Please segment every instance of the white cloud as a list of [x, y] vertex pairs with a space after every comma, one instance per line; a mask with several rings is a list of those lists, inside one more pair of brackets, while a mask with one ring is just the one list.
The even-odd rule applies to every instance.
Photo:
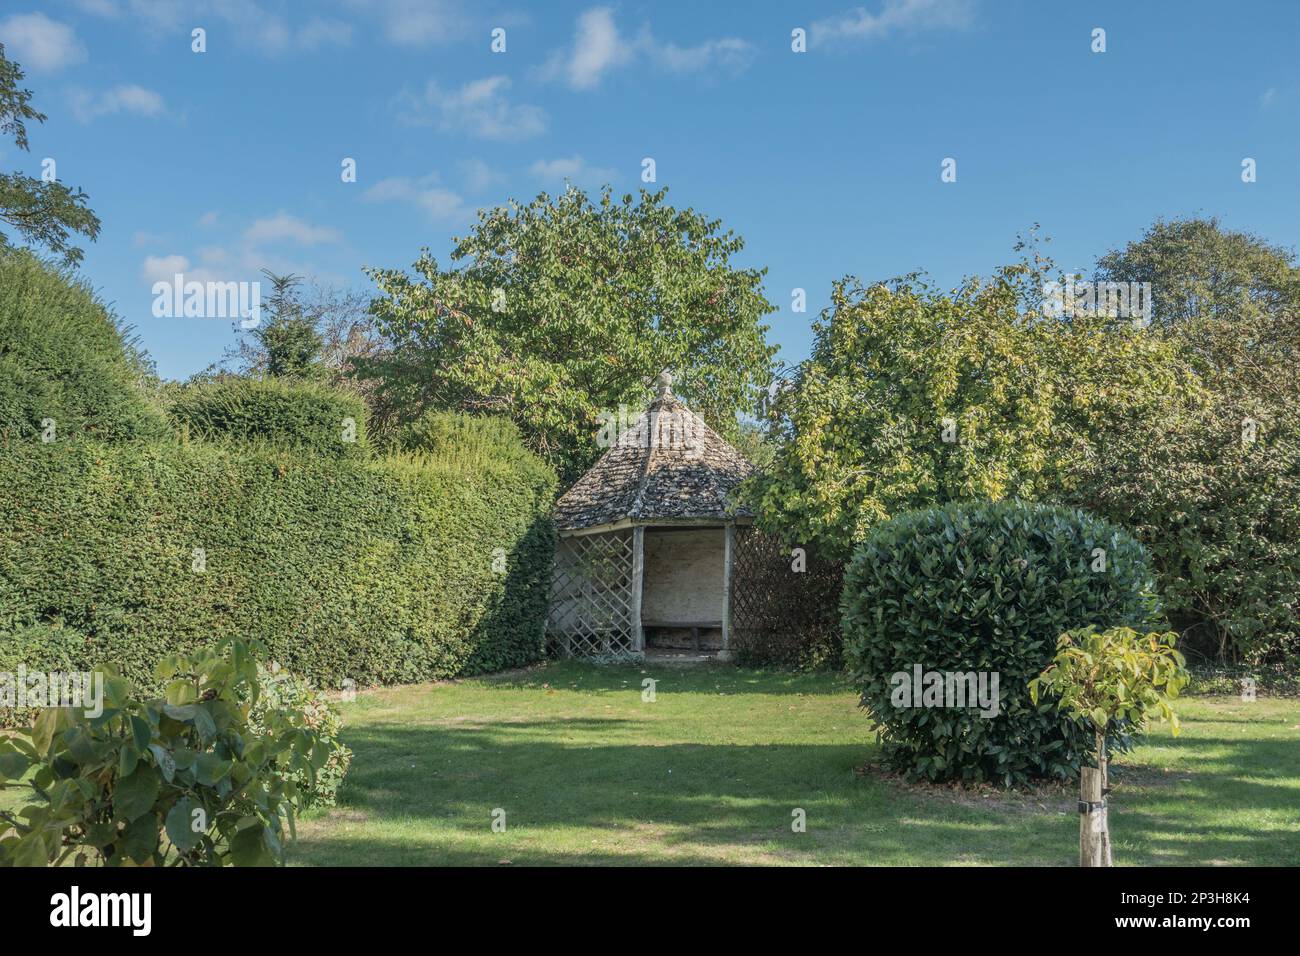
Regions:
[[549, 181], [567, 181], [577, 184], [601, 184], [611, 181], [615, 175], [615, 171], [608, 168], [589, 165], [581, 155], [576, 154], [571, 157], [536, 161], [528, 168], [531, 174], [541, 179]]
[[213, 210], [205, 213], [198, 219], [198, 224], [202, 227], [210, 227], [216, 224], [220, 217], [220, 212]]
[[256, 0], [120, 0], [77, 0], [78, 6], [88, 13], [111, 18], [128, 15], [155, 33], [189, 32], [192, 27], [204, 27], [211, 35], [213, 22], [231, 27], [228, 43], [236, 49], [250, 47], [266, 55], [300, 51], [313, 51], [330, 45], [345, 45], [350, 42], [352, 27], [344, 21], [314, 17], [300, 23], [270, 10]]
[[686, 47], [657, 41], [647, 25], [634, 39], [624, 36], [619, 30], [610, 7], [594, 7], [578, 16], [573, 42], [568, 49], [553, 54], [541, 70], [542, 78], [561, 80], [574, 90], [589, 90], [598, 87], [608, 73], [644, 57], [655, 66], [671, 72], [684, 73], [719, 68], [736, 72], [746, 67], [756, 51], [753, 45], [739, 38], [721, 38]]
[[749, 64], [755, 52], [753, 46], [746, 41], [734, 37], [706, 42], [693, 47], [679, 47], [673, 44], [658, 45], [652, 43], [649, 48], [652, 56], [663, 68], [673, 72], [690, 72], [715, 67], [736, 71], [743, 69]]
[[86, 59], [86, 51], [69, 25], [53, 20], [41, 13], [13, 15], [0, 22], [0, 43], [4, 43], [7, 57], [18, 62], [24, 69], [34, 72], [53, 72]]
[[122, 85], [94, 94], [83, 91], [74, 92], [72, 99], [73, 112], [79, 121], [87, 123], [101, 116], [125, 113], [153, 118], [164, 115], [166, 111], [165, 102], [160, 94], [136, 85]]
[[561, 70], [571, 88], [581, 90], [596, 88], [609, 70], [630, 62], [633, 57], [633, 49], [620, 35], [614, 22], [611, 8], [599, 7], [584, 12], [578, 17], [572, 49], [561, 59], [555, 59], [556, 69]]
[[458, 40], [467, 33], [468, 23], [458, 4], [449, 0], [348, 0], [348, 6], [364, 16], [367, 22], [377, 23], [386, 40], [398, 46], [421, 47]]
[[511, 83], [509, 77], [498, 75], [470, 82], [455, 90], [444, 90], [433, 80], [429, 81], [422, 94], [416, 95], [406, 91], [399, 98], [399, 119], [411, 125], [431, 125], [447, 131], [459, 131], [483, 138], [495, 140], [515, 140], [528, 138], [546, 131], [547, 114], [538, 106], [510, 103], [506, 95]]
[[[145, 256], [140, 275], [146, 282], [171, 281], [176, 273], [182, 274], [187, 281], [218, 282], [257, 280], [263, 268], [282, 274], [321, 275], [310, 264], [287, 259], [262, 247], [263, 242], [275, 248], [276, 244], [286, 242], [301, 246], [312, 246], [340, 241], [340, 234], [335, 230], [309, 224], [283, 211], [274, 215], [256, 220], [228, 245], [207, 244], [199, 247], [188, 256], [178, 252]], [[136, 236], [137, 244], [160, 246], [169, 241], [164, 237], [141, 233]], [[217, 214], [211, 211], [200, 218], [199, 223], [217, 222]]]
[[972, 0], [885, 0], [879, 13], [872, 14], [864, 7], [858, 7], [835, 16], [816, 21], [810, 26], [810, 38], [813, 43], [882, 39], [894, 32], [911, 32], [939, 29], [961, 29], [969, 26], [972, 20]]
[[439, 185], [439, 178], [435, 172], [418, 179], [407, 177], [392, 177], [381, 180], [362, 194], [367, 201], [396, 202], [411, 204], [420, 208], [435, 220], [458, 220], [464, 218], [468, 211], [460, 195]]
[[342, 239], [338, 231], [328, 227], [315, 226], [282, 211], [271, 217], [259, 219], [246, 229], [243, 235], [244, 241], [251, 243], [290, 241], [302, 245], [315, 245], [323, 243], [336, 243]]
[[141, 273], [142, 278], [150, 284], [160, 281], [171, 282], [176, 274], [185, 274], [189, 272], [191, 263], [187, 257], [177, 254], [161, 256], [147, 256], [142, 264]]

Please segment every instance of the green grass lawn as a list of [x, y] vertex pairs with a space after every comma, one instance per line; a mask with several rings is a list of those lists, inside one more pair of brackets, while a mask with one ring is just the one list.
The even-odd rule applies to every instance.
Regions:
[[[1062, 787], [1031, 795], [914, 788], [860, 769], [878, 756], [872, 733], [852, 691], [836, 676], [759, 672], [727, 666], [595, 666], [563, 661], [509, 676], [369, 691], [343, 707], [354, 761], [337, 809], [304, 819], [289, 860], [296, 865], [606, 864], [1074, 865], [1077, 855], [1076, 796]], [[1183, 700], [1184, 730], [1177, 740], [1163, 727], [1116, 767], [1110, 826], [1118, 865], [1300, 865], [1300, 700], [1215, 697]], [[657, 678], [656, 701], [642, 702], [642, 680]], [[792, 832], [792, 810], [806, 812], [807, 832]], [[505, 810], [506, 831], [493, 832], [493, 810]]]

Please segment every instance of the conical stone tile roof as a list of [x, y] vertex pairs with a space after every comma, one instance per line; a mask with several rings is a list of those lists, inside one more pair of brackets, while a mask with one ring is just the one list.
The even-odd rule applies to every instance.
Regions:
[[636, 523], [715, 520], [720, 522], [749, 513], [730, 504], [729, 498], [735, 487], [753, 471], [750, 463], [671, 393], [671, 376], [661, 374], [659, 394], [633, 426], [625, 430], [590, 470], [559, 499], [554, 510], [558, 530], [571, 532], [627, 520]]

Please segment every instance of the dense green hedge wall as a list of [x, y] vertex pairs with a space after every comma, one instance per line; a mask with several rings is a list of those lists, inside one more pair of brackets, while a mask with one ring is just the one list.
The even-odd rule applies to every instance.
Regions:
[[15, 439], [40, 438], [43, 420], [53, 420], [55, 438], [90, 435], [107, 441], [165, 434], [166, 422], [139, 382], [146, 363], [125, 341], [116, 323], [86, 284], [18, 249], [0, 252], [0, 435]]
[[[235, 444], [144, 442], [120, 444], [11, 442], [0, 458], [0, 640], [32, 623], [59, 622], [85, 640], [84, 666], [107, 660], [148, 686], [156, 660], [177, 649], [188, 651], [230, 634], [260, 638], [287, 669], [326, 687], [426, 680], [526, 664], [541, 657], [553, 540], [548, 514], [554, 492], [554, 475], [535, 458], [460, 460], [453, 446], [420, 456], [399, 455], [379, 460], [329, 459], [264, 448], [242, 450]], [[504, 558], [504, 571], [494, 570], [494, 549]], [[192, 570], [201, 548], [206, 570]]]
[[359, 395], [307, 380], [229, 378], [182, 388], [168, 410], [172, 420], [192, 437], [249, 441], [334, 457], [351, 457], [367, 455], [365, 403]]
[[396, 429], [391, 445], [402, 451], [441, 454], [440, 449], [455, 448], [458, 461], [469, 462], [483, 458], [517, 461], [532, 457], [523, 440], [520, 430], [512, 420], [502, 415], [476, 415], [435, 410], [427, 412], [419, 418]]
[[[1091, 732], [1061, 715], [1047, 701], [1040, 711], [1031, 702], [1026, 684], [1051, 662], [1061, 632], [1083, 626], [1147, 628], [1158, 620], [1153, 578], [1145, 548], [1121, 528], [1077, 510], [1008, 502], [957, 505], [907, 512], [871, 529], [846, 571], [842, 603], [845, 662], [868, 712], [881, 729], [888, 762], [913, 778], [1018, 784], [1037, 777], [1073, 778], [1093, 746]], [[982, 717], [977, 709], [896, 706], [892, 674], [911, 673], [916, 664], [926, 672], [998, 672], [1001, 702], [996, 717]], [[1105, 549], [1104, 571], [1096, 559], [1096, 548]]]

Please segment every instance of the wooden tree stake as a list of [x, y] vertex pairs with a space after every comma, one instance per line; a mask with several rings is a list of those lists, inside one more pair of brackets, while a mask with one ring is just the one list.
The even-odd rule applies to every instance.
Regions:
[[1084, 767], [1081, 772], [1079, 812], [1080, 822], [1080, 867], [1102, 867], [1111, 865], [1106, 805], [1103, 790], [1102, 770]]

